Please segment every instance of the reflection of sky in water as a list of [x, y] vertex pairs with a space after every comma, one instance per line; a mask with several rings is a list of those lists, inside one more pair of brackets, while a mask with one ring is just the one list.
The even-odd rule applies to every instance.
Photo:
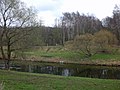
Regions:
[[62, 76], [70, 76], [69, 73], [70, 75], [69, 69], [63, 69], [62, 74]]

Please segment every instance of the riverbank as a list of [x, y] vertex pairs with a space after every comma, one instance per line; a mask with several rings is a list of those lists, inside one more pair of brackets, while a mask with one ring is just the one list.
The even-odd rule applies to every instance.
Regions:
[[[44, 59], [40, 61], [45, 62], [49, 62], [62, 63], [67, 63], [74, 64], [87, 65], [100, 66], [120, 66], [120, 61], [112, 60], [93, 60], [85, 59], [77, 61], [67, 60], [66, 60], [59, 58], [52, 58], [50, 59]], [[33, 59], [33, 61], [34, 61], [34, 60]]]
[[51, 75], [41, 74], [24, 73], [22, 72], [8, 71], [0, 70], [0, 82], [4, 82], [3, 83], [4, 90], [120, 90], [120, 80], [116, 80], [96, 79], [89, 78], [75, 77], [67, 77]]
[[[114, 67], [119, 66], [120, 66], [120, 61], [118, 60], [91, 60], [87, 59], [79, 60], [76, 61], [70, 60], [59, 58], [38, 58], [40, 59], [36, 58], [32, 58], [30, 59], [21, 59], [22, 62], [23, 60], [23, 62], [26, 61], [30, 62], [28, 61], [37, 62], [41, 62], [54, 63], [67, 64], [74, 64], [85, 65], [98, 66], [116, 66]], [[20, 61], [19, 59], [15, 59], [12, 61]]]
[[[100, 60], [96, 59], [98, 60], [91, 60], [88, 58], [80, 60], [70, 60], [61, 58], [53, 57], [52, 58], [48, 57], [42, 57], [38, 58], [34, 57], [35, 58], [29, 58], [25, 59], [21, 58], [17, 59], [12, 59], [12, 63], [13, 63], [16, 62], [14, 63], [18, 62], [21, 63], [19, 62], [23, 63], [27, 63], [26, 64], [30, 62], [38, 62], [53, 63], [68, 64], [75, 64], [84, 65], [88, 65], [91, 66], [89, 65], [94, 66], [106, 66], [115, 67], [119, 67], [120, 65], [120, 60], [108, 59], [110, 60], [104, 60], [98, 59]], [[3, 63], [5, 62], [1, 59], [0, 58], [0, 62], [4, 62]]]

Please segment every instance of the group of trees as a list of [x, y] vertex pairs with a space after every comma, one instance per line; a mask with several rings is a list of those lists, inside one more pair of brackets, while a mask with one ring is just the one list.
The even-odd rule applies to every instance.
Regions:
[[[33, 44], [39, 46], [42, 44], [43, 45], [59, 45], [57, 44], [62, 45], [64, 45], [65, 42], [70, 40], [74, 40], [74, 38], [78, 35], [83, 35], [87, 33], [92, 34], [92, 35], [97, 32], [104, 28], [105, 28], [109, 31], [116, 35], [117, 38], [119, 43], [117, 44], [120, 44], [120, 35], [119, 24], [120, 20], [118, 20], [120, 17], [120, 10], [118, 6], [117, 5], [113, 11], [113, 16], [111, 17], [107, 17], [102, 20], [104, 21], [100, 21], [99, 19], [92, 15], [86, 14], [88, 15], [82, 14], [81, 14], [78, 12], [68, 13], [70, 12], [63, 13], [63, 15], [58, 21], [56, 18], [56, 22], [55, 27], [48, 27], [42, 26], [38, 27], [40, 26], [34, 28], [35, 31], [33, 32], [32, 36], [29, 37], [35, 37], [30, 39], [33, 39], [33, 42], [31, 43], [35, 43], [35, 42], [38, 44]], [[35, 39], [37, 40], [34, 40]]]
[[79, 12], [75, 13], [74, 12], [72, 13], [63, 13], [63, 17], [61, 19], [61, 26], [63, 30], [64, 35], [63, 33], [64, 36], [65, 34], [64, 38], [65, 36], [65, 40], [70, 40], [75, 39], [73, 38], [77, 35], [86, 34], [84, 33], [89, 33], [93, 34], [93, 33], [98, 31], [102, 28], [102, 24], [100, 20], [97, 18], [91, 15], [80, 14]]
[[[81, 52], [88, 56], [94, 55], [94, 54], [102, 52], [103, 53], [113, 53], [117, 51], [119, 47], [120, 43], [120, 9], [118, 5], [116, 5], [113, 11], [113, 16], [111, 17], [107, 17], [102, 20], [104, 21], [101, 21], [93, 16], [87, 15], [83, 15], [85, 14], [80, 15], [79, 12], [75, 13], [64, 13], [61, 22], [61, 27], [63, 31], [63, 37], [65, 40], [63, 41], [69, 41], [67, 44], [69, 45], [69, 47], [73, 49]], [[73, 40], [71, 41], [69, 40]]]
[[111, 17], [106, 17], [103, 21], [103, 26], [105, 27], [116, 35], [117, 38], [119, 43], [118, 43], [120, 46], [120, 7], [117, 5], [116, 5], [113, 11], [113, 16]]
[[42, 37], [44, 38], [41, 38], [45, 40], [43, 40], [46, 46], [47, 45], [55, 45], [57, 44], [64, 45], [65, 42], [71, 40], [73, 40], [74, 39], [76, 35], [82, 35], [86, 33], [90, 33], [92, 34], [100, 30], [101, 28], [102, 30], [103, 25], [102, 27], [102, 22], [97, 18], [91, 15], [80, 14], [79, 12], [76, 13], [72, 12], [74, 13], [65, 12], [67, 13], [63, 13], [63, 17], [61, 17], [58, 21], [56, 18], [56, 22], [55, 27], [51, 28], [51, 27], [42, 28], [45, 30], [42, 30], [42, 34], [43, 32]]

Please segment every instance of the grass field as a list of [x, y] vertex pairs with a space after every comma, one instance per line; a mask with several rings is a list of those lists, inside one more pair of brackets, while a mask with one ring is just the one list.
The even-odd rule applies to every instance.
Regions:
[[[56, 57], [68, 60], [74, 60], [75, 61], [80, 60], [85, 58], [87, 57], [83, 54], [79, 52], [72, 51], [63, 49], [62, 47], [55, 47], [57, 46], [47, 48], [46, 47], [42, 49], [39, 49], [31, 50], [27, 52], [24, 53], [27, 54], [29, 56], [37, 57], [41, 58], [39, 57], [45, 57], [50, 58], [51, 57], [56, 58]], [[96, 54], [91, 57], [87, 58], [90, 60], [118, 60], [119, 62], [120, 58], [120, 53], [112, 54], [102, 53], [98, 53], [100, 54]]]
[[56, 76], [52, 75], [38, 74], [25, 73], [12, 71], [8, 71], [0, 70], [0, 82], [1, 82], [5, 83], [3, 84], [4, 90], [120, 90], [120, 80], [114, 80], [98, 79], [85, 78], [79, 77], [70, 77]]

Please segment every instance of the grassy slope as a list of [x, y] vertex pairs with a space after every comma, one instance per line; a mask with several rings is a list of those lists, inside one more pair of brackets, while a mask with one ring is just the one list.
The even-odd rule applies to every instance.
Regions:
[[120, 81], [118, 80], [111, 80], [95, 79], [86, 78], [76, 77], [66, 77], [50, 75], [40, 74], [35, 74], [25, 73], [9, 71], [4, 71], [0, 70], [0, 82], [2, 81], [4, 82], [4, 86], [5, 86], [4, 90], [120, 90]]

